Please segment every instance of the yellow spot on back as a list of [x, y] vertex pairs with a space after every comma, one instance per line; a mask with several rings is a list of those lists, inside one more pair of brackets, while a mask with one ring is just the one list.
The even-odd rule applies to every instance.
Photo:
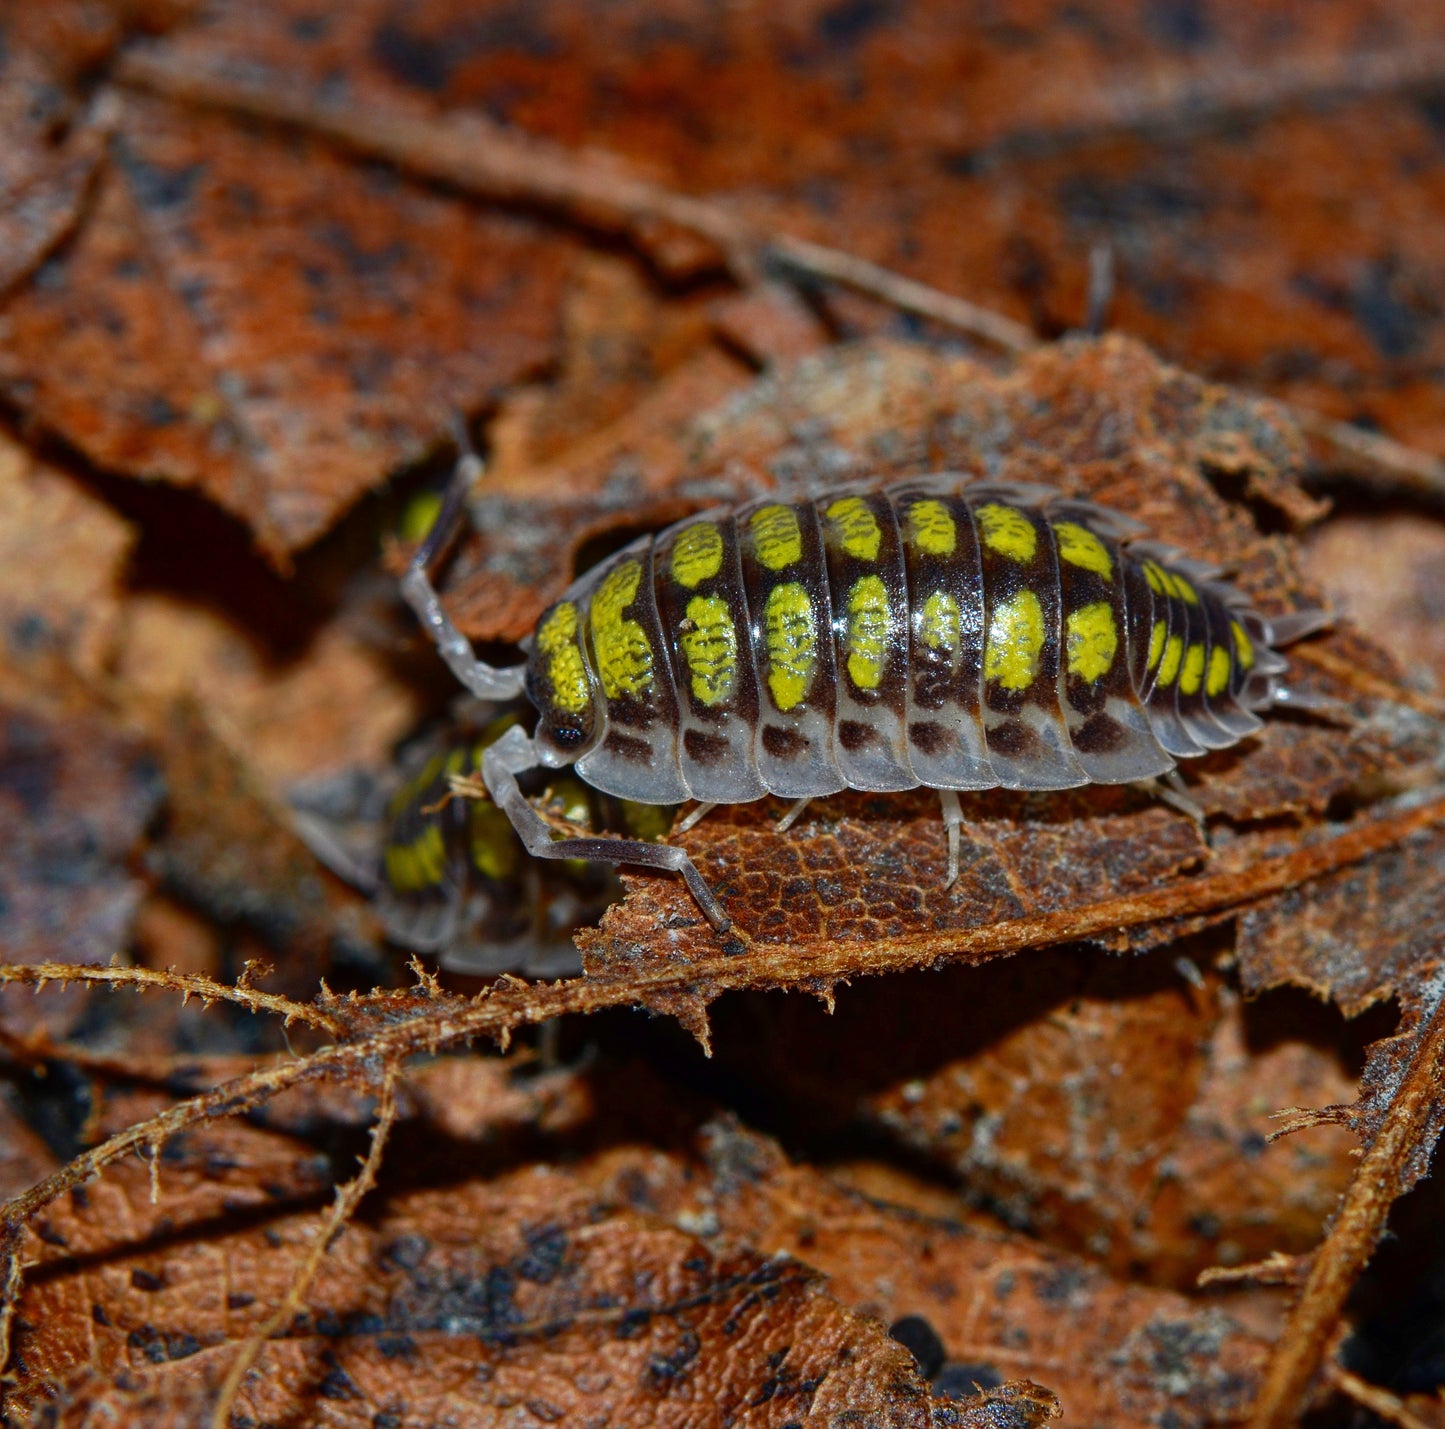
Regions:
[[1109, 552], [1097, 535], [1077, 523], [1061, 520], [1053, 525], [1061, 559], [1071, 564], [1099, 575], [1106, 581], [1111, 581], [1113, 568]]
[[1071, 613], [1066, 621], [1066, 653], [1069, 672], [1088, 682], [1098, 681], [1112, 667], [1118, 644], [1118, 632], [1112, 607], [1108, 601], [1087, 605]]
[[431, 886], [441, 883], [445, 864], [445, 854], [442, 831], [438, 822], [432, 822], [427, 824], [410, 848], [414, 871], [420, 882], [419, 886]]
[[1183, 641], [1180, 635], [1171, 635], [1167, 641], [1164, 655], [1157, 678], [1158, 685], [1166, 687], [1172, 683], [1179, 670], [1183, 652]]
[[768, 505], [753, 514], [750, 523], [755, 552], [760, 563], [770, 570], [779, 571], [801, 559], [802, 541], [797, 515], [791, 508], [780, 505]]
[[384, 851], [384, 861], [388, 883], [395, 889], [402, 892], [410, 891], [422, 885], [417, 882], [409, 846], [401, 844], [389, 844]]
[[995, 503], [989, 503], [978, 508], [975, 514], [981, 528], [984, 543], [999, 554], [1020, 563], [1030, 562], [1035, 556], [1037, 544], [1037, 531], [1031, 522], [1018, 510]]
[[671, 574], [678, 583], [688, 589], [693, 589], [702, 581], [716, 576], [721, 566], [723, 555], [723, 538], [716, 526], [706, 522], [686, 527], [675, 539], [671, 556]]
[[1253, 666], [1255, 659], [1253, 646], [1242, 624], [1238, 621], [1231, 621], [1231, 628], [1239, 661], [1242, 668], [1248, 670]]
[[517, 838], [505, 813], [488, 799], [471, 800], [470, 818], [470, 846], [472, 863], [484, 876], [497, 880], [505, 879], [515, 874], [520, 854]]
[[1169, 580], [1166, 572], [1155, 561], [1147, 560], [1143, 562], [1144, 573], [1150, 589], [1157, 594], [1168, 594]]
[[1216, 646], [1211, 650], [1206, 687], [1207, 697], [1218, 697], [1226, 688], [1229, 681], [1231, 665], [1227, 650], [1222, 646]]
[[936, 590], [924, 600], [921, 613], [921, 639], [930, 649], [955, 654], [962, 648], [962, 618], [959, 603], [950, 593]]
[[1037, 673], [1038, 657], [1045, 640], [1043, 616], [1039, 600], [1033, 592], [1025, 590], [1010, 601], [999, 604], [993, 609], [985, 651], [984, 674], [986, 680], [995, 681], [1006, 690], [1020, 691], [1031, 687]]
[[442, 506], [442, 495], [435, 492], [426, 492], [413, 497], [406, 505], [402, 514], [399, 534], [405, 542], [420, 542], [429, 534], [435, 525]]
[[737, 638], [734, 622], [725, 600], [719, 597], [694, 596], [689, 602], [686, 612], [687, 625], [679, 635], [679, 644], [690, 671], [692, 696], [702, 705], [711, 707], [729, 700], [733, 690], [737, 671]]
[[853, 684], [860, 690], [876, 690], [881, 682], [886, 658], [890, 609], [887, 591], [882, 579], [876, 576], [866, 576], [854, 583], [848, 598], [847, 669]]
[[1156, 620], [1152, 625], [1148, 655], [1147, 668], [1153, 670], [1158, 663], [1163, 651], [1167, 632], [1165, 622]]
[[1180, 677], [1180, 692], [1189, 696], [1197, 694], [1202, 686], [1205, 662], [1205, 650], [1202, 644], [1196, 643], [1189, 646], [1184, 658], [1183, 671]]
[[925, 499], [912, 503], [908, 517], [912, 542], [922, 554], [946, 558], [954, 554], [957, 543], [957, 531], [953, 516], [943, 502], [933, 499]]
[[578, 615], [576, 605], [564, 601], [555, 608], [537, 632], [537, 647], [546, 659], [548, 679], [552, 687], [552, 701], [560, 709], [569, 713], [579, 713], [590, 706], [591, 696], [581, 652], [577, 643]]
[[843, 552], [857, 559], [871, 561], [877, 560], [881, 542], [881, 530], [874, 514], [862, 498], [855, 496], [843, 498], [827, 507], [827, 518], [834, 523]]
[[591, 628], [599, 675], [604, 693], [610, 699], [640, 696], [650, 689], [653, 677], [653, 656], [647, 636], [639, 622], [624, 619], [624, 612], [636, 596], [642, 573], [641, 563], [633, 560], [623, 562], [608, 573], [592, 599], [590, 611]]
[[1197, 591], [1189, 581], [1176, 573], [1170, 572], [1169, 576], [1171, 588], [1173, 594], [1191, 604], [1199, 604], [1199, 598]]
[[775, 704], [780, 711], [791, 710], [804, 701], [809, 691], [816, 663], [817, 645], [816, 623], [812, 604], [804, 587], [797, 582], [775, 586], [767, 598], [764, 614], [765, 643], [769, 665], [767, 682]]

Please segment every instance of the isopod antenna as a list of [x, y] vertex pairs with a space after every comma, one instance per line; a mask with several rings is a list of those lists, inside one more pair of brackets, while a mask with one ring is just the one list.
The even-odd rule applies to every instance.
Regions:
[[447, 665], [461, 684], [477, 698], [492, 701], [510, 700], [523, 693], [525, 665], [496, 669], [477, 658], [469, 641], [446, 614], [430, 572], [454, 539], [471, 490], [484, 472], [484, 465], [473, 447], [462, 418], [454, 417], [453, 428], [459, 454], [456, 466], [435, 522], [415, 553], [401, 582], [402, 595], [417, 616]]

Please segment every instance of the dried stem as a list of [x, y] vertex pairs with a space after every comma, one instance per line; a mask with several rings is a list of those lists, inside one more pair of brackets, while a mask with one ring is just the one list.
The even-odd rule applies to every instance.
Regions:
[[475, 114], [435, 119], [388, 108], [317, 99], [311, 84], [256, 81], [198, 70], [160, 51], [135, 50], [120, 57], [115, 73], [120, 82], [190, 104], [226, 110], [305, 129], [364, 157], [382, 160], [404, 170], [495, 201], [548, 211], [597, 230], [630, 235], [646, 248], [648, 233], [662, 222], [701, 237], [718, 248], [736, 277], [746, 282], [755, 271], [756, 242], [745, 224], [723, 206], [678, 194], [630, 174], [623, 162], [576, 158], [564, 148], [497, 125]]
[[0, 1052], [13, 1066], [29, 1068], [41, 1067], [51, 1063], [62, 1063], [93, 1076], [116, 1082], [168, 1087], [179, 1069], [195, 1068], [197, 1060], [194, 1055], [174, 1054], [146, 1058], [128, 1054], [99, 1053], [68, 1043], [54, 1040], [44, 1027], [34, 1028], [22, 1035], [0, 1025]]
[[842, 251], [786, 235], [771, 237], [764, 251], [769, 264], [793, 275], [830, 282], [880, 300], [895, 308], [966, 333], [1013, 353], [1023, 353], [1039, 345], [1039, 340], [1027, 326], [991, 310]]
[[1445, 1074], [1445, 996], [1440, 996], [1422, 1032], [1377, 1135], [1357, 1167], [1335, 1220], [1313, 1259], [1311, 1271], [1274, 1352], [1249, 1421], [1249, 1429], [1289, 1429], [1303, 1414], [1310, 1385], [1323, 1359], [1349, 1293], [1383, 1233], [1390, 1207], [1401, 1191], [1404, 1170], [1439, 1102]]
[[1433, 1429], [1427, 1421], [1413, 1412], [1408, 1405], [1392, 1392], [1370, 1383], [1358, 1376], [1336, 1365], [1331, 1367], [1329, 1373], [1331, 1384], [1342, 1393], [1382, 1419], [1403, 1429]]
[[395, 1062], [384, 1072], [368, 1153], [356, 1177], [336, 1190], [333, 1206], [316, 1233], [311, 1249], [280, 1305], [243, 1345], [222, 1384], [212, 1418], [212, 1429], [228, 1429], [231, 1409], [246, 1373], [250, 1370], [268, 1339], [282, 1330], [299, 1310], [334, 1239], [368, 1191], [374, 1187], [384, 1151], [397, 1115], [396, 1083], [401, 1071]]
[[1368, 473], [1388, 474], [1397, 492], [1437, 503], [1445, 499], [1445, 461], [1434, 455], [1408, 446], [1389, 437], [1325, 415], [1310, 408], [1287, 404], [1291, 416], [1307, 434], [1332, 447], [1349, 463]]
[[0, 983], [32, 984], [38, 989], [49, 983], [66, 984], [77, 983], [135, 987], [139, 989], [157, 988], [181, 994], [184, 1000], [196, 996], [204, 1002], [225, 1001], [238, 1004], [253, 1012], [280, 1016], [286, 1025], [298, 1021], [339, 1038], [345, 1034], [345, 1023], [316, 1007], [252, 988], [243, 980], [234, 985], [219, 982], [205, 975], [136, 967], [48, 963], [0, 965]]

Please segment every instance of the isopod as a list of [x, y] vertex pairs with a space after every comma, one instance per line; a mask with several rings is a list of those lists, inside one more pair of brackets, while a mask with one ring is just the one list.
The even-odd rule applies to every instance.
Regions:
[[1036, 791], [1150, 780], [1174, 770], [1178, 761], [1235, 744], [1260, 727], [1259, 711], [1290, 700], [1279, 648], [1328, 622], [1318, 610], [1265, 619], [1217, 570], [1148, 540], [1133, 519], [1045, 486], [988, 481], [949, 471], [837, 488], [799, 501], [772, 495], [692, 516], [629, 545], [586, 572], [539, 618], [521, 666], [498, 668], [482, 662], [443, 610], [429, 573], [455, 529], [481, 462], [465, 455], [437, 520], [404, 576], [403, 592], [457, 678], [475, 697], [496, 702], [525, 693], [539, 714], [534, 734], [515, 724], [483, 753], [484, 787], [534, 856], [637, 864], [681, 873], [703, 914], [720, 934], [731, 920], [682, 848], [630, 838], [556, 837], [518, 787], [519, 773], [570, 765], [592, 787], [639, 804], [742, 803], [772, 794], [803, 803], [842, 790], [939, 789], [949, 845], [949, 883], [957, 876], [961, 791], [1001, 788]]

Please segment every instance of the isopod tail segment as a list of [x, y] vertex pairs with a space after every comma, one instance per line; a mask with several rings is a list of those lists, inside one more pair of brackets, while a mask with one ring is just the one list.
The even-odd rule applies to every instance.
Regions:
[[[514, 727], [485, 751], [481, 777], [494, 803], [506, 814], [528, 852], [535, 857], [558, 860], [579, 859], [652, 867], [680, 874], [710, 925], [721, 937], [730, 931], [733, 924], [691, 859], [681, 848], [639, 840], [599, 836], [555, 838], [552, 829], [527, 800], [518, 783], [517, 775], [554, 763], [520, 727]], [[478, 659], [470, 643], [446, 613], [430, 573], [458, 530], [469, 495], [484, 469], [460, 420], [453, 425], [461, 455], [435, 522], [414, 555], [403, 578], [401, 591], [454, 676], [476, 698], [492, 701], [516, 699], [524, 693], [526, 665], [498, 669]]]

